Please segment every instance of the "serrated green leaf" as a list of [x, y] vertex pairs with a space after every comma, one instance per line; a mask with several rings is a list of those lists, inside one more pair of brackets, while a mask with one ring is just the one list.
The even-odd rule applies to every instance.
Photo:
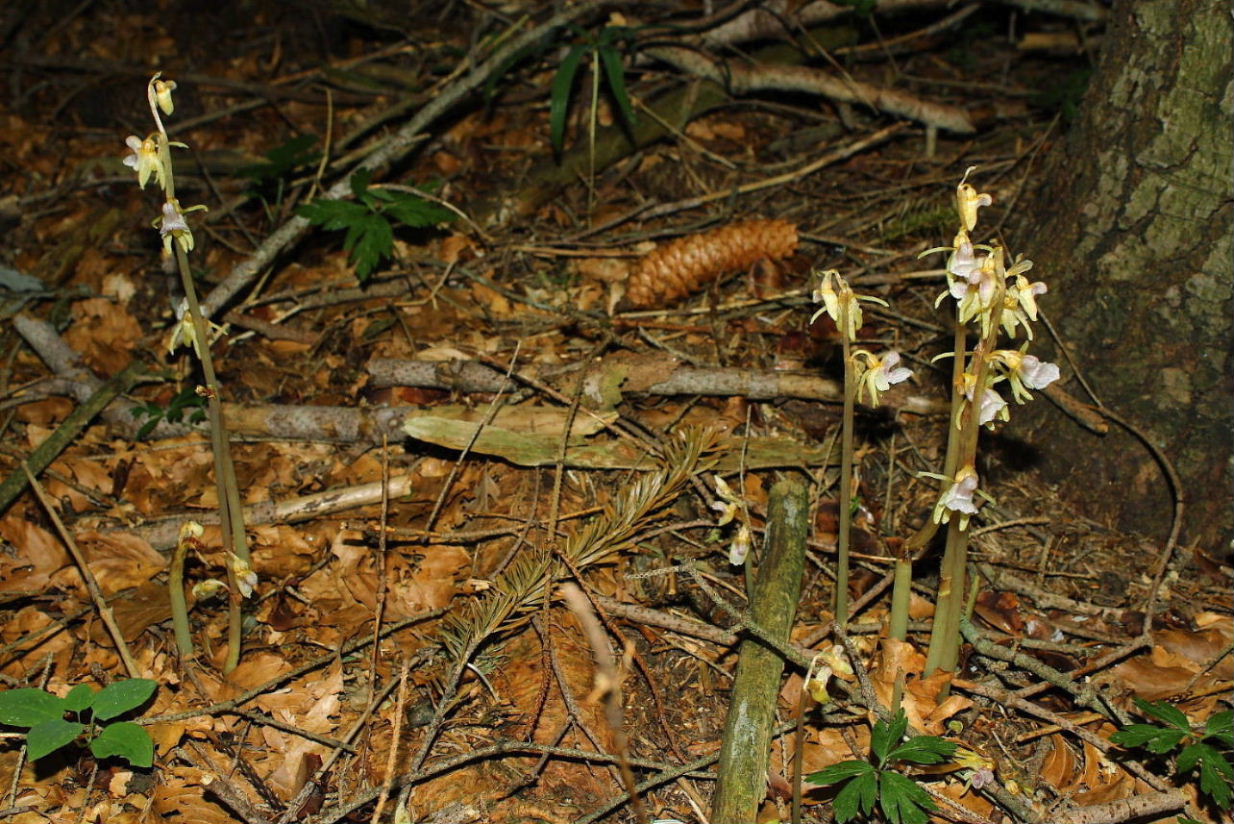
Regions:
[[833, 809], [837, 821], [843, 823], [863, 814], [867, 815], [873, 810], [878, 794], [878, 785], [877, 774], [872, 771], [856, 777], [851, 780], [838, 792], [833, 802]]
[[31, 688], [21, 688], [0, 692], [0, 724], [23, 727], [31, 727], [44, 722], [60, 719], [67, 709], [64, 700], [42, 690]]
[[377, 215], [371, 215], [369, 220], [354, 226], [349, 230], [343, 246], [351, 252], [352, 262], [356, 269], [357, 278], [363, 283], [382, 260], [393, 252], [393, 231], [388, 221]]
[[589, 47], [585, 44], [576, 44], [567, 54], [554, 77], [550, 92], [550, 129], [551, 143], [555, 152], [560, 153], [564, 143], [565, 129], [571, 93], [579, 66]]
[[598, 52], [607, 83], [620, 112], [623, 121], [628, 129], [632, 130], [635, 123], [635, 116], [625, 83], [624, 70], [620, 54], [615, 47], [606, 45], [599, 48]]
[[92, 704], [96, 695], [95, 690], [87, 684], [78, 684], [71, 689], [64, 699], [66, 709], [72, 712], [81, 712], [89, 708]]
[[1176, 760], [1175, 767], [1178, 773], [1185, 773], [1194, 768], [1199, 761], [1202, 754], [1202, 750], [1200, 745], [1192, 745], [1183, 749], [1179, 754]]
[[132, 766], [147, 768], [153, 764], [153, 742], [146, 728], [131, 722], [120, 722], [106, 726], [90, 744], [91, 751], [97, 758], [118, 757], [124, 759]]
[[1149, 702], [1136, 697], [1135, 702], [1138, 708], [1145, 714], [1186, 733], [1191, 733], [1191, 728], [1189, 720], [1181, 710], [1165, 701], [1155, 702]]
[[352, 192], [356, 198], [367, 205], [372, 206], [371, 198], [368, 192], [372, 174], [371, 170], [362, 167], [352, 174], [349, 181]]
[[907, 717], [901, 708], [890, 723], [880, 720], [876, 722], [871, 737], [871, 746], [880, 766], [885, 764], [888, 752], [898, 745], [902, 740], [907, 728]]
[[32, 727], [26, 735], [28, 750], [28, 755], [31, 760], [37, 760], [51, 753], [72, 742], [86, 729], [85, 725], [57, 718], [50, 720], [44, 721]]
[[894, 748], [887, 756], [888, 761], [900, 760], [920, 764], [937, 764], [949, 759], [955, 752], [957, 745], [953, 742], [934, 736], [923, 736], [914, 737]]
[[1229, 810], [1234, 799], [1229, 778], [1223, 775], [1208, 758], [1202, 758], [1200, 762], [1200, 790], [1211, 798], [1218, 807], [1225, 810]]
[[820, 771], [807, 775], [804, 780], [809, 783], [821, 786], [828, 786], [857, 776], [870, 774], [874, 772], [873, 766], [863, 761], [850, 760], [831, 765]]
[[404, 225], [413, 228], [424, 228], [455, 220], [458, 215], [443, 206], [413, 195], [402, 193], [394, 193], [398, 196], [384, 208], [383, 213], [394, 218]]
[[1155, 737], [1144, 744], [1147, 750], [1156, 754], [1162, 754], [1167, 753], [1176, 748], [1189, 733], [1175, 729], [1160, 729]]
[[927, 824], [929, 818], [928, 811], [937, 809], [934, 802], [927, 792], [910, 779], [898, 773], [888, 771], [880, 774], [879, 798], [880, 806], [891, 824]]
[[137, 678], [114, 682], [102, 689], [95, 697], [92, 709], [95, 720], [107, 720], [138, 707], [147, 701], [154, 694], [158, 683], [150, 679]]
[[1118, 745], [1129, 748], [1142, 746], [1147, 742], [1157, 737], [1163, 728], [1145, 724], [1133, 724], [1111, 735], [1110, 740]]
[[350, 201], [323, 198], [319, 198], [297, 208], [297, 214], [314, 224], [328, 230], [339, 230], [347, 228], [371, 215], [371, 210], [362, 204]]
[[1206, 736], [1219, 738], [1226, 746], [1234, 747], [1234, 711], [1228, 710], [1216, 713], [1209, 718], [1205, 726], [1205, 732]]

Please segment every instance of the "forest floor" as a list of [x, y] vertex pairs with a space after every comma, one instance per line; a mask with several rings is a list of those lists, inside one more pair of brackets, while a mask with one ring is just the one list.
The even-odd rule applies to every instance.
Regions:
[[[956, 672], [924, 672], [939, 577], [939, 541], [916, 563], [906, 643], [888, 639], [891, 575], [898, 550], [932, 518], [949, 428], [952, 323], [944, 252], [957, 231], [956, 188], [964, 176], [990, 196], [974, 239], [998, 238], [1078, 103], [1101, 23], [994, 6], [894, 2], [871, 18], [819, 3], [795, 3], [760, 36], [690, 3], [621, 6], [625, 19], [566, 5], [573, 20], [505, 61], [491, 57], [549, 18], [539, 3], [332, 4], [17, 1], [0, 15], [6, 104], [0, 120], [1, 479], [8, 478], [0, 526], [0, 686], [69, 696], [142, 677], [158, 687], [115, 715], [54, 703], [62, 744], [28, 758], [25, 717], [0, 695], [0, 819], [11, 822], [472, 822], [708, 821], [738, 656], [750, 631], [749, 573], [763, 560], [770, 491], [782, 477], [811, 481], [806, 567], [778, 694], [760, 822], [791, 820], [796, 775], [868, 755], [873, 719], [898, 701], [915, 732], [960, 743], [968, 758], [907, 770], [939, 821], [1228, 821], [1222, 735], [1234, 673], [1231, 570], [1217, 548], [1178, 545], [1167, 535], [1128, 535], [1083, 517], [1033, 472], [1032, 432], [998, 421], [981, 439], [978, 468], [988, 497], [970, 523], [971, 624]], [[124, 165], [125, 137], [152, 132], [145, 85], [156, 70], [177, 83], [169, 128], [179, 199], [196, 242], [188, 260], [219, 330], [211, 346], [251, 554], [248, 565], [229, 563], [198, 361], [186, 345], [169, 352], [184, 289], [159, 256], [161, 195]], [[837, 270], [867, 301], [856, 344], [899, 353], [914, 375], [857, 409], [850, 595], [859, 605], [842, 640], [834, 628], [843, 367], [841, 334], [811, 297], [822, 271]], [[1159, 754], [1109, 740], [1121, 726], [1179, 718], [1200, 730]], [[152, 767], [87, 745], [114, 718], [138, 723], [154, 741]], [[800, 820], [834, 821], [836, 789], [805, 784]], [[238, 667], [228, 670], [231, 605], [243, 607]], [[297, 220], [314, 203], [353, 235]], [[187, 592], [188, 623], [178, 638], [169, 591]], [[804, 680], [814, 654], [827, 653], [837, 677]], [[750, 563], [729, 563], [741, 529], [754, 536]], [[1051, 399], [1083, 398], [1079, 381], [1063, 380]], [[352, 211], [319, 203], [337, 185]], [[1176, 753], [1208, 744], [1191, 770]], [[383, 155], [369, 182], [353, 171]], [[1073, 425], [1101, 426], [1079, 405]], [[140, 762], [140, 743], [115, 750]]]

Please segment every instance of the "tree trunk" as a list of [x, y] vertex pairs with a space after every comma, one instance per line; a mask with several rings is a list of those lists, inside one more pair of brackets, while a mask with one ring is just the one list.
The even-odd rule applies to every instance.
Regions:
[[[1053, 152], [1014, 249], [1036, 261], [1035, 273], [1051, 287], [1042, 304], [1070, 358], [1103, 404], [1141, 429], [1173, 462], [1181, 477], [1186, 506], [1183, 540], [1224, 552], [1233, 533], [1231, 501], [1232, 291], [1231, 193], [1232, 31], [1229, 3], [1212, 0], [1118, 1], [1078, 123]], [[1117, 426], [1101, 439], [1066, 421], [1047, 403], [1037, 403], [1029, 418], [1046, 477], [1087, 514], [1121, 528], [1161, 536], [1168, 528], [1172, 499], [1169, 484], [1145, 447]], [[1073, 378], [1067, 389], [1081, 397], [1084, 391]], [[1066, 356], [1053, 352], [1067, 375]]]

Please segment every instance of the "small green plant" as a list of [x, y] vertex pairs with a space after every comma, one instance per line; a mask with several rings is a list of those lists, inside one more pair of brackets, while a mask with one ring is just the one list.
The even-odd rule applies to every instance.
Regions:
[[361, 169], [350, 178], [355, 201], [319, 198], [298, 208], [297, 214], [328, 230], [346, 230], [344, 248], [349, 252], [359, 280], [364, 283], [380, 263], [392, 255], [394, 238], [392, 220], [411, 228], [425, 228], [452, 221], [456, 216], [452, 211], [416, 195], [383, 188], [370, 188], [371, 172]]
[[842, 824], [861, 815], [869, 816], [877, 803], [890, 824], [927, 824], [930, 811], [937, 809], [934, 801], [922, 787], [898, 770], [897, 765], [910, 764], [926, 765], [937, 764], [950, 759], [955, 752], [957, 744], [934, 736], [915, 736], [904, 740], [908, 722], [904, 711], [900, 710], [891, 722], [877, 721], [871, 734], [871, 747], [874, 762], [853, 760], [838, 763], [805, 777], [809, 783], [822, 786], [844, 783], [834, 800], [835, 819]]
[[[92, 754], [99, 759], [117, 757], [136, 767], [149, 768], [153, 762], [153, 741], [145, 728], [133, 722], [121, 721], [105, 723], [144, 704], [157, 689], [157, 682], [147, 679], [130, 679], [115, 682], [98, 691], [85, 684], [74, 686], [63, 699], [39, 689], [23, 688], [0, 692], [0, 724], [27, 728], [26, 739], [30, 760], [37, 760], [84, 737]], [[72, 715], [75, 720], [67, 720], [66, 715]]]
[[197, 424], [205, 419], [205, 399], [198, 394], [194, 388], [186, 387], [174, 396], [165, 408], [153, 402], [133, 408], [132, 413], [135, 418], [147, 417], [149, 419], [138, 429], [137, 438], [143, 438], [151, 432], [162, 419], [172, 423], [178, 423], [192, 409], [187, 420]]
[[1202, 732], [1194, 729], [1186, 715], [1175, 706], [1163, 701], [1151, 702], [1136, 698], [1135, 703], [1143, 714], [1159, 721], [1164, 725], [1144, 724], [1133, 724], [1111, 736], [1111, 741], [1124, 747], [1141, 747], [1159, 756], [1178, 750], [1175, 762], [1176, 772], [1181, 775], [1200, 767], [1200, 790], [1222, 809], [1229, 810], [1234, 799], [1234, 770], [1226, 756], [1234, 747], [1234, 713], [1226, 710], [1210, 716]]
[[593, 80], [592, 97], [594, 126], [594, 108], [598, 98], [599, 84], [602, 75], [626, 126], [631, 127], [634, 122], [634, 115], [625, 83], [625, 74], [618, 43], [633, 36], [632, 30], [624, 26], [605, 26], [594, 36], [572, 26], [574, 32], [581, 40], [570, 48], [553, 79], [550, 96], [550, 130], [553, 149], [560, 154], [563, 148], [570, 95], [581, 62], [590, 52], [593, 62]]

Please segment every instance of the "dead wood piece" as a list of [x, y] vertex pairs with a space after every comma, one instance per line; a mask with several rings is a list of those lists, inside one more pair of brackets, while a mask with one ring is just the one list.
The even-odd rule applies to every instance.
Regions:
[[[771, 736], [784, 661], [779, 654], [753, 638], [742, 642], [719, 762], [719, 775], [712, 811], [712, 820], [719, 822], [753, 821], [766, 792], [766, 780]], [[770, 492], [766, 551], [759, 566], [751, 605], [752, 619], [781, 643], [787, 642], [796, 614], [804, 568], [809, 512], [807, 489], [803, 482], [795, 478], [779, 481]]]
[[882, 88], [850, 78], [838, 78], [827, 72], [810, 67], [761, 64], [753, 66], [737, 63], [723, 63], [695, 50], [673, 47], [661, 47], [649, 50], [653, 56], [682, 70], [724, 85], [737, 94], [769, 90], [802, 92], [822, 95], [838, 101], [866, 105], [883, 112], [896, 115], [959, 134], [970, 134], [976, 131], [971, 119], [965, 111], [957, 107], [929, 102], [897, 90]]

